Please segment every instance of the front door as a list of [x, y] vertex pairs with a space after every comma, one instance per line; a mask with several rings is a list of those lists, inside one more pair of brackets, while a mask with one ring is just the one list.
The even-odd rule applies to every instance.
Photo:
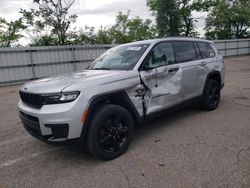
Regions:
[[148, 114], [162, 110], [175, 105], [182, 102], [181, 89], [182, 91], [182, 69], [180, 65], [175, 63], [175, 59], [173, 47], [171, 42], [164, 42], [156, 45], [145, 60], [143, 64], [142, 71], [140, 71], [140, 75], [143, 83], [147, 89], [144, 98], [145, 113]]

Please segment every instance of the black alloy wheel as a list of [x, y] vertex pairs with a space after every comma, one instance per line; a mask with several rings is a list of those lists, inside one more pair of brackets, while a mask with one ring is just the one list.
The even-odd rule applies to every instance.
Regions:
[[105, 105], [99, 108], [95, 114], [94, 112], [92, 123], [91, 121], [90, 128], [88, 134], [88, 148], [91, 154], [92, 154], [98, 158], [106, 160], [110, 160], [115, 158], [123, 154], [127, 149], [131, 141], [133, 132], [133, 119], [130, 113], [124, 108], [120, 106], [116, 105], [108, 104], [110, 105]]
[[204, 90], [202, 104], [201, 104], [203, 109], [210, 111], [217, 109], [218, 105], [219, 107], [221, 91], [220, 84], [217, 80], [209, 79], [207, 82]]
[[220, 97], [220, 89], [218, 84], [214, 84], [210, 91], [209, 98], [209, 104], [212, 106], [217, 107], [219, 103]]
[[99, 132], [99, 143], [102, 148], [107, 152], [116, 152], [120, 150], [126, 143], [128, 140], [129, 129], [128, 127], [123, 121], [121, 116], [115, 116], [108, 118], [106, 122], [103, 122], [103, 126], [100, 127]]

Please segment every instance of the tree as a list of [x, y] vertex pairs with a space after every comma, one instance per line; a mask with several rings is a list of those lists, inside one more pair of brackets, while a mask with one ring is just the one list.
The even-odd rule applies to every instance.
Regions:
[[121, 12], [119, 12], [116, 18], [116, 22], [115, 25], [110, 28], [108, 32], [110, 37], [110, 40], [114, 43], [125, 43], [134, 41], [150, 39], [155, 37], [156, 30], [154, 25], [153, 25], [151, 20], [148, 19], [144, 20], [138, 17], [133, 18], [129, 18], [130, 16], [130, 11], [126, 11], [128, 12], [125, 14]]
[[194, 23], [198, 21], [201, 18], [197, 17], [194, 17], [193, 15], [194, 11], [200, 12], [201, 11], [208, 11], [212, 4], [213, 3], [209, 0], [204, 0], [206, 1], [200, 0], [195, 0], [191, 1], [187, 0], [180, 0], [176, 3], [178, 4], [179, 14], [181, 18], [182, 27], [181, 27], [182, 29], [180, 30], [182, 35], [187, 36], [197, 35], [196, 34], [194, 30], [195, 30], [195, 25]]
[[85, 29], [81, 28], [78, 30], [70, 33], [69, 36], [69, 43], [72, 44], [76, 45], [91, 44], [96, 44], [96, 38], [95, 29], [96, 28], [92, 27], [85, 26]]
[[244, 38], [249, 36], [250, 20], [250, 1], [248, 0], [216, 0], [215, 2], [214, 0], [214, 5], [211, 11], [206, 19], [206, 25], [205, 29], [206, 31], [205, 36], [209, 39], [221, 39]]
[[24, 26], [21, 18], [17, 20], [8, 22], [8, 21], [3, 18], [0, 18], [0, 47], [9, 47], [14, 43], [18, 41], [18, 39], [22, 38], [23, 36], [21, 33], [22, 30], [25, 29], [25, 26]]
[[153, 15], [155, 15], [156, 19], [157, 27], [159, 36], [161, 37], [166, 36], [189, 36], [196, 35], [195, 29], [195, 25], [194, 23], [200, 19], [193, 16], [194, 11], [207, 11], [209, 8], [211, 4], [211, 0], [192, 0], [194, 1], [186, 0], [172, 0], [168, 1], [164, 0], [147, 0], [147, 4], [150, 8], [151, 11], [153, 11]]
[[128, 38], [128, 24], [130, 11], [127, 11], [126, 15], [121, 12], [119, 12], [116, 18], [116, 22], [115, 25], [110, 28], [109, 33], [110, 36], [114, 43], [118, 43], [118, 44], [130, 42], [130, 40]]
[[177, 3], [177, 0], [147, 0], [147, 4], [149, 7], [152, 12], [153, 10], [153, 14], [156, 18], [157, 28], [159, 36], [159, 37], [170, 36], [176, 36], [180, 35], [181, 22], [181, 18], [179, 14]]
[[112, 44], [112, 40], [110, 34], [109, 35], [109, 30], [105, 27], [101, 27], [98, 32], [96, 36], [96, 43], [99, 44]]
[[128, 33], [129, 39], [130, 41], [134, 41], [150, 39], [155, 38], [156, 34], [156, 29], [154, 25], [153, 25], [151, 20], [150, 19], [146, 19], [144, 20], [137, 16], [138, 17], [133, 18], [128, 21], [128, 26], [129, 30]]
[[85, 28], [70, 33], [69, 42], [71, 44], [110, 44], [114, 43], [119, 44], [126, 43], [134, 41], [150, 39], [155, 37], [156, 30], [154, 25], [153, 25], [151, 20], [148, 19], [144, 20], [138, 17], [130, 18], [130, 11], [126, 11], [128, 12], [126, 13], [119, 12], [116, 18], [116, 22], [113, 26], [109, 28], [105, 27], [101, 27], [96, 33], [95, 27], [91, 27], [85, 26]]
[[63, 45], [67, 44], [67, 33], [72, 23], [76, 21], [77, 16], [73, 14], [74, 15], [69, 15], [69, 10], [72, 6], [74, 4], [75, 0], [33, 0], [33, 2], [39, 5], [39, 9], [37, 10], [33, 9], [27, 10], [21, 9], [20, 13], [22, 13], [27, 25], [31, 30], [34, 33], [38, 33], [40, 34], [34, 38], [43, 38], [47, 36], [52, 37], [56, 36], [59, 45]]
[[55, 46], [59, 44], [58, 39], [55, 37], [51, 35], [44, 35], [38, 38], [33, 39], [33, 42], [29, 45], [32, 46]]

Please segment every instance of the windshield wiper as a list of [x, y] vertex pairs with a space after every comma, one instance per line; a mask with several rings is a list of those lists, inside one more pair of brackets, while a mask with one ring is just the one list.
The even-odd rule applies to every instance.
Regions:
[[106, 68], [94, 68], [91, 70], [110, 70], [112, 69]]

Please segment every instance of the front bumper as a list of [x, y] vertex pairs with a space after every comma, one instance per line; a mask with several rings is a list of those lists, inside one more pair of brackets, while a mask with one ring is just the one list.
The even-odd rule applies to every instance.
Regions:
[[46, 127], [51, 128], [52, 134], [50, 135], [43, 136], [41, 132], [40, 124], [39, 123], [39, 119], [35, 117], [31, 116], [20, 111], [19, 114], [20, 119], [22, 120], [23, 126], [26, 130], [28, 132], [33, 136], [38, 139], [44, 141], [59, 142], [63, 142], [67, 141], [68, 134], [69, 128], [68, 124], [59, 124], [57, 125], [53, 124], [49, 125], [45, 125]]
[[86, 104], [84, 102], [78, 103], [76, 102], [79, 100], [69, 103], [50, 105], [44, 105], [41, 109], [37, 109], [30, 107], [25, 104], [20, 100], [18, 104], [19, 115], [23, 123], [24, 128], [33, 136], [41, 140], [53, 142], [62, 142], [71, 139], [79, 138], [81, 136], [82, 128], [82, 116], [85, 109]]

